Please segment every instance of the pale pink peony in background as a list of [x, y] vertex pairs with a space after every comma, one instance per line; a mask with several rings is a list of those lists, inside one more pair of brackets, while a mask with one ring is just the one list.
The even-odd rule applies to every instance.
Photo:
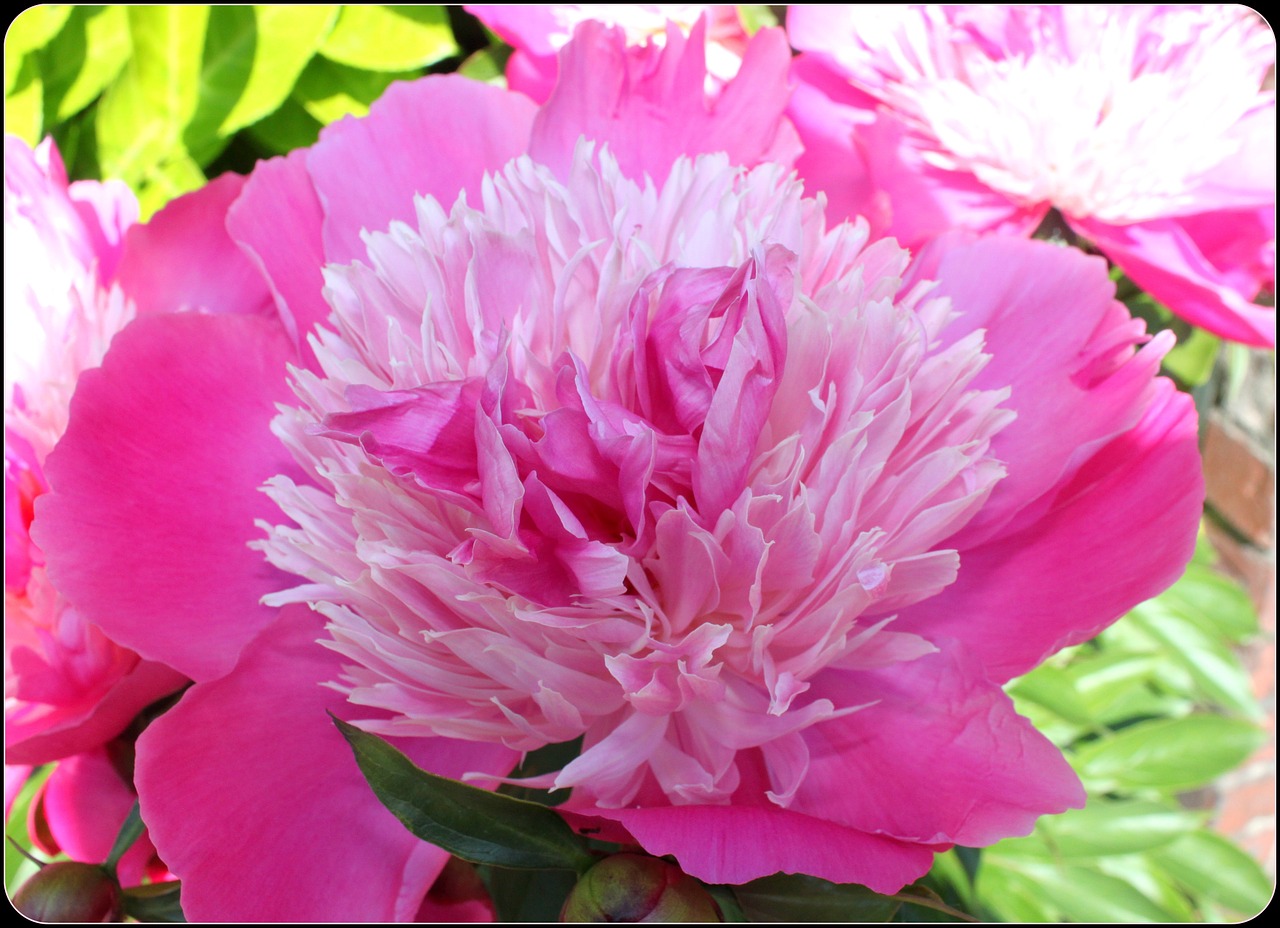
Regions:
[[1274, 309], [1249, 302], [1274, 283], [1275, 139], [1274, 91], [1263, 84], [1275, 61], [1275, 36], [1258, 15], [1244, 6], [881, 7], [829, 5], [792, 7], [786, 20], [792, 44], [802, 52], [793, 71], [799, 83], [790, 111], [807, 149], [797, 166], [810, 189], [826, 191], [834, 216], [865, 214], [877, 229], [913, 247], [950, 228], [1030, 233], [1051, 206], [1144, 289], [1184, 318], [1227, 338], [1264, 346], [1275, 346]]
[[19, 138], [5, 137], [4, 225], [5, 229], [5, 740], [7, 765], [42, 763], [95, 748], [120, 732], [142, 707], [180, 685], [181, 676], [116, 644], [60, 594], [46, 574], [44, 552], [29, 537], [36, 499], [48, 490], [44, 462], [66, 428], [71, 397], [80, 373], [99, 364], [113, 335], [134, 317], [134, 306], [116, 282], [126, 231], [137, 219], [136, 201], [123, 183], [69, 182], [56, 147], [48, 139], [33, 152]]
[[558, 70], [557, 53], [569, 41], [580, 22], [593, 21], [623, 29], [628, 45], [665, 44], [669, 30], [675, 28], [688, 37], [697, 27], [700, 42], [705, 34], [707, 89], [713, 92], [738, 73], [749, 39], [736, 5], [661, 4], [549, 4], [541, 5], [469, 5], [465, 7], [514, 48], [505, 70], [509, 87], [543, 103], [555, 86]]

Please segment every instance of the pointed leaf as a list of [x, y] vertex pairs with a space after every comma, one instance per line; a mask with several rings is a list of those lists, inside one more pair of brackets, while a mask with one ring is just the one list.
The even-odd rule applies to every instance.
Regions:
[[1108, 855], [1128, 854], [1170, 844], [1200, 827], [1203, 817], [1195, 813], [1156, 802], [1133, 800], [1110, 800], [1094, 796], [1085, 808], [1042, 818], [1037, 828], [1038, 836], [1045, 841], [1052, 855], [1064, 858], [1091, 858]]
[[1264, 733], [1254, 725], [1243, 721], [1207, 714], [1199, 714], [1177, 719], [1160, 719], [1135, 725], [1107, 738], [1081, 747], [1076, 753], [1075, 766], [1088, 787], [1096, 791], [1150, 788], [1172, 791], [1192, 789], [1207, 783], [1238, 765], [1266, 739]]
[[1274, 892], [1274, 883], [1251, 856], [1224, 837], [1201, 829], [1152, 854], [1151, 859], [1195, 892], [1247, 916], [1261, 912], [1269, 902]]
[[367, 114], [371, 103], [379, 97], [394, 80], [414, 77], [413, 73], [392, 73], [360, 69], [337, 64], [317, 56], [305, 68], [292, 92], [292, 98], [323, 126], [349, 115], [360, 117]]
[[569, 893], [577, 882], [577, 875], [571, 870], [519, 870], [496, 867], [479, 867], [479, 872], [494, 905], [497, 922], [536, 923], [553, 923], [558, 921], [560, 912]]
[[423, 771], [385, 740], [335, 718], [336, 725], [351, 746], [360, 770], [378, 798], [414, 835], [471, 862], [511, 868], [585, 870], [595, 861], [583, 842], [555, 812], [545, 806], [486, 791]]
[[459, 52], [450, 28], [447, 14], [441, 6], [344, 6], [338, 21], [321, 48], [321, 54], [332, 61], [361, 69], [385, 71], [399, 71], [423, 67]]
[[1189, 695], [1206, 697], [1211, 701], [1247, 716], [1258, 716], [1262, 713], [1253, 693], [1251, 681], [1240, 660], [1221, 639], [1213, 636], [1175, 610], [1166, 608], [1159, 599], [1139, 605], [1131, 617], [1155, 640], [1163, 644], [1165, 659], [1183, 668], [1190, 676], [1198, 692]]
[[129, 58], [131, 47], [126, 9], [121, 6], [76, 6], [66, 24], [53, 40], [39, 51], [39, 60], [45, 83], [45, 118], [50, 123], [61, 122], [81, 111], [102, 93], [121, 72]]
[[180, 882], [162, 882], [143, 885], [126, 889], [123, 895], [124, 913], [138, 922], [157, 922], [182, 923], [186, 920], [180, 904]]
[[802, 874], [777, 874], [733, 887], [733, 891], [744, 914], [749, 921], [784, 922], [886, 922], [892, 919], [902, 903], [895, 899], [877, 894], [863, 886], [855, 884], [837, 884]]

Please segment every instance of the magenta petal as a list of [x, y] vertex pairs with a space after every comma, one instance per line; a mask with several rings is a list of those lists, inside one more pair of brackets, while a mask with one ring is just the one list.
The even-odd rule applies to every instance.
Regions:
[[[321, 236], [323, 213], [306, 167], [306, 150], [298, 150], [287, 156], [260, 163], [244, 186], [243, 192], [227, 213], [226, 227], [230, 235], [257, 265], [270, 288], [286, 330], [294, 342], [300, 356], [310, 365], [315, 361], [305, 336], [329, 316], [329, 308], [322, 295], [325, 258]], [[289, 235], [281, 235], [281, 228], [288, 228]]]
[[647, 852], [656, 856], [673, 855], [684, 871], [708, 883], [738, 884], [779, 872], [803, 873], [840, 883], [860, 883], [879, 893], [893, 893], [926, 873], [938, 848], [903, 842], [849, 828], [823, 818], [774, 807], [749, 806], [690, 806], [579, 810], [572, 820], [580, 826], [587, 814], [621, 824]]
[[[131, 787], [113, 765], [105, 749], [100, 748], [67, 759], [58, 764], [43, 788], [42, 810], [51, 833], [60, 849], [72, 859], [89, 863], [100, 863], [105, 860], [123, 823], [133, 807], [136, 797]], [[140, 882], [155, 852], [149, 837], [144, 833], [125, 854], [119, 863], [119, 877], [126, 887]]]
[[[336, 691], [321, 685], [341, 675], [341, 658], [316, 642], [324, 635], [321, 618], [303, 607], [286, 607], [279, 620], [248, 648], [234, 672], [218, 681], [195, 686], [174, 709], [154, 723], [139, 740], [137, 776], [143, 814], [162, 858], [183, 883], [183, 907], [188, 920], [369, 922], [411, 919], [448, 856], [444, 851], [418, 840], [379, 803], [359, 772], [350, 749], [325, 711], [350, 719], [354, 711]], [[420, 765], [452, 778], [473, 770], [506, 774], [516, 755], [501, 746], [419, 737], [399, 745]]]
[[562, 21], [557, 19], [553, 7], [546, 5], [482, 5], [468, 4], [464, 8], [496, 33], [505, 41], [515, 47], [539, 56], [553, 56], [558, 47], [550, 39], [565, 30]]
[[198, 190], [172, 201], [144, 225], [135, 225], [127, 232], [118, 278], [126, 294], [134, 301], [139, 314], [197, 308], [216, 313], [269, 313], [272, 301], [259, 273], [228, 235], [225, 222], [228, 207], [240, 194], [246, 178], [228, 172]]
[[[978, 388], [1011, 390], [1004, 404], [1018, 416], [993, 439], [992, 452], [1009, 470], [977, 517], [950, 543], [961, 549], [991, 536], [1016, 513], [1033, 504], [1048, 505], [1046, 494], [1061, 483], [1102, 443], [1135, 425], [1154, 392], [1153, 377], [1162, 352], [1157, 344], [1129, 360], [1130, 347], [1143, 330], [1114, 299], [1114, 289], [1101, 259], [1042, 242], [1006, 237], [979, 238], [957, 234], [937, 240], [921, 252], [909, 273], [940, 282], [934, 293], [949, 297], [961, 317], [943, 331], [943, 341], [954, 342], [976, 330], [985, 330], [986, 349], [994, 358], [972, 383]], [[1045, 326], [1052, 321], [1053, 337], [1045, 338]]]
[[989, 675], [1001, 682], [1030, 669], [1054, 651], [1091, 638], [1124, 611], [1164, 589], [1178, 578], [1191, 555], [1204, 495], [1197, 445], [1196, 418], [1190, 397], [1176, 391], [1169, 380], [1156, 380], [1157, 394], [1139, 423], [1096, 453], [1057, 494], [1048, 512], [1014, 521], [998, 538], [962, 553], [958, 580], [937, 596], [901, 612], [894, 629], [961, 638], [982, 659]]
[[5, 756], [8, 763], [43, 763], [83, 752], [100, 745], [119, 734], [140, 711], [159, 698], [177, 690], [186, 682], [186, 678], [165, 665], [149, 661], [139, 661], [128, 674], [116, 681], [110, 690], [81, 717], [68, 720], [53, 729], [37, 722], [34, 734], [25, 738], [21, 722], [6, 721], [6, 739]]
[[1136, 283], [1179, 316], [1222, 337], [1260, 347], [1276, 347], [1276, 309], [1250, 302], [1274, 274], [1274, 252], [1270, 256], [1270, 272], [1265, 271], [1267, 249], [1274, 249], [1274, 206], [1259, 210], [1226, 211], [1214, 214], [1157, 220], [1124, 226], [1112, 226], [1093, 220], [1073, 220], [1071, 224], [1125, 271]]
[[945, 651], [881, 669], [855, 672], [830, 671], [813, 679], [812, 694], [854, 704], [869, 703], [865, 708], [811, 727], [802, 734], [810, 752], [810, 766], [791, 807], [796, 811], [825, 816], [863, 830], [926, 843], [989, 844], [1008, 836], [1029, 834], [1038, 816], [1084, 806], [1085, 792], [1060, 751], [1014, 710], [1011, 701], [998, 686], [985, 678], [977, 661], [951, 641]]
[[[481, 178], [525, 151], [536, 106], [521, 95], [453, 74], [392, 85], [362, 120], [343, 120], [322, 132], [320, 142], [307, 152], [306, 163], [324, 212], [323, 242], [327, 261], [343, 263], [368, 256], [360, 235], [363, 230], [382, 231], [395, 219], [415, 224], [414, 195], [427, 195], [451, 205], [464, 190], [472, 202], [478, 202]], [[353, 169], [363, 177], [376, 178], [376, 183], [361, 183]]]
[[290, 397], [283, 372], [293, 353], [277, 322], [254, 316], [211, 316], [183, 313], [139, 318], [117, 336], [101, 368], [82, 374], [65, 436], [48, 459], [46, 471], [53, 491], [39, 498], [32, 535], [47, 554], [49, 574], [58, 590], [117, 642], [200, 681], [229, 671], [244, 643], [275, 614], [258, 600], [288, 582], [246, 543], [260, 536], [254, 519], [280, 517], [259, 486], [278, 472], [298, 476], [298, 468], [269, 429], [276, 403]]
[[705, 20], [700, 20], [687, 40], [673, 24], [668, 29], [666, 46], [627, 47], [622, 29], [610, 29], [595, 21], [583, 22], [560, 56], [560, 82], [535, 119], [529, 150], [534, 159], [551, 167], [560, 177], [567, 174], [579, 137], [607, 145], [626, 175], [637, 179], [644, 173], [661, 183], [678, 157], [725, 150], [734, 164], [753, 165], [769, 159], [790, 165], [801, 151], [793, 128], [783, 115], [788, 95], [787, 77], [790, 55], [784, 36], [779, 29], [762, 29], [751, 41], [738, 74], [710, 101], [705, 95]]

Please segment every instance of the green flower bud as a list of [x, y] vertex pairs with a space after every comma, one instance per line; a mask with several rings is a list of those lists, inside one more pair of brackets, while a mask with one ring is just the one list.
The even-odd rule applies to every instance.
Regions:
[[75, 861], [63, 861], [46, 864], [13, 894], [12, 903], [21, 914], [36, 922], [109, 922], [122, 920], [122, 893], [118, 883], [99, 866]]
[[634, 854], [624, 853], [605, 858], [588, 870], [571, 891], [561, 912], [561, 922], [718, 922], [722, 920], [718, 907], [703, 885], [666, 860]]

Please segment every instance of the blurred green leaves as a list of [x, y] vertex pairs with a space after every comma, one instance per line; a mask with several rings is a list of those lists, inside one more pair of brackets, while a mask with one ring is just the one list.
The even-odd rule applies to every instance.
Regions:
[[60, 142], [72, 177], [117, 177], [127, 182], [138, 194], [145, 217], [176, 195], [201, 186], [240, 131], [252, 157], [272, 156], [315, 141], [321, 126], [350, 113], [362, 115], [393, 80], [413, 78], [460, 51], [444, 7], [302, 5], [222, 6], [49, 6], [32, 7], [19, 15], [6, 35], [5, 129], [33, 145], [50, 133]]
[[1031, 836], [1007, 840], [983, 851], [975, 880], [962, 879], [944, 854], [931, 876], [962, 908], [990, 918], [1014, 921], [1184, 922], [1233, 920], [1260, 912], [1270, 899], [1273, 883], [1249, 855], [1207, 827], [1208, 812], [1186, 807], [1194, 792], [1243, 762], [1264, 741], [1250, 682], [1232, 648], [1257, 632], [1256, 618], [1244, 592], [1212, 568], [1212, 551], [1204, 538], [1183, 578], [1162, 595], [1140, 605], [1095, 640], [1062, 653], [1006, 687], [1021, 711], [1062, 747], [1090, 793], [1087, 808], [1041, 819]]

